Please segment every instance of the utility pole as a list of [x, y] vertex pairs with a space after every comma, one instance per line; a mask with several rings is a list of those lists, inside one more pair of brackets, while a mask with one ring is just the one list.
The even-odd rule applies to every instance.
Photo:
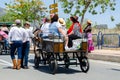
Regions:
[[54, 4], [55, 4], [55, 0], [54, 0]]

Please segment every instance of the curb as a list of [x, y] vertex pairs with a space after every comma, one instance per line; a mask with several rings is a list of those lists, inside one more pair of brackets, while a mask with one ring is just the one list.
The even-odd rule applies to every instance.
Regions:
[[112, 62], [116, 62], [120, 63], [120, 56], [115, 56], [109, 55], [105, 55], [93, 54], [88, 54], [88, 58], [90, 59], [99, 60]]

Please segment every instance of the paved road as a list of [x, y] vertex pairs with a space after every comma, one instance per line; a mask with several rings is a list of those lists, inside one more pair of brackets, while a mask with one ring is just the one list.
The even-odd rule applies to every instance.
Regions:
[[12, 66], [11, 62], [10, 57], [9, 55], [0, 55], [0, 80], [120, 80], [120, 63], [106, 62], [95, 60], [90, 60], [90, 71], [89, 69], [88, 73], [82, 73], [79, 66], [75, 67], [77, 66], [70, 66], [70, 69], [67, 69], [60, 67], [58, 69], [57, 75], [56, 73], [55, 75], [49, 74], [49, 70], [47, 66], [43, 66], [39, 67], [39, 69], [38, 70], [34, 69], [33, 64], [34, 66], [33, 61], [33, 57], [35, 56], [31, 55], [30, 54], [29, 61], [29, 65], [30, 69], [25, 70], [23, 69], [19, 70], [15, 70], [11, 69], [11, 64]]

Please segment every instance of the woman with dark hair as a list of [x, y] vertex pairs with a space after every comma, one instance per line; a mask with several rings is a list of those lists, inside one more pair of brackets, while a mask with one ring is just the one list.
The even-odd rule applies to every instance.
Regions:
[[65, 40], [65, 49], [69, 47], [67, 47], [68, 43], [68, 37], [65, 32], [62, 28], [62, 27], [60, 23], [58, 21], [59, 18], [57, 14], [55, 14], [51, 19], [51, 23], [49, 28], [49, 32], [55, 36], [59, 37], [63, 36]]
[[70, 18], [71, 22], [72, 20], [72, 25], [70, 27], [67, 32], [69, 41], [68, 42], [68, 46], [69, 48], [73, 46], [73, 44], [72, 40], [77, 39], [82, 37], [82, 28], [79, 22], [78, 21], [78, 17], [77, 16], [73, 16], [71, 17]]

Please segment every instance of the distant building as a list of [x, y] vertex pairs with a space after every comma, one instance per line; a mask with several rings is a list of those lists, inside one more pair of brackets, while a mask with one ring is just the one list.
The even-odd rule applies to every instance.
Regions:
[[108, 29], [108, 28], [107, 24], [99, 24], [101, 25], [97, 25], [96, 28], [99, 29]]

